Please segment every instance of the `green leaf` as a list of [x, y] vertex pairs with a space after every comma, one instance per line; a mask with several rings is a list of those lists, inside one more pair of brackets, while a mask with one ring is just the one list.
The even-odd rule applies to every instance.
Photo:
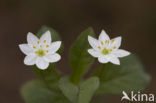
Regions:
[[46, 31], [50, 31], [51, 33], [52, 41], [56, 41], [61, 40], [60, 36], [59, 36], [58, 32], [57, 32], [53, 29], [49, 27], [45, 26], [42, 26], [38, 33], [37, 34], [38, 37], [40, 38]]
[[88, 42], [88, 35], [93, 36], [94, 36], [94, 32], [92, 28], [88, 28], [88, 29], [82, 32], [76, 41], [75, 41], [70, 50], [69, 59], [70, 61], [70, 65], [72, 69], [72, 74], [71, 79], [74, 84], [78, 84], [78, 83], [84, 74], [87, 72], [94, 60], [94, 58], [90, 56], [88, 52], [86, 51], [88, 50], [90, 46]]
[[48, 68], [44, 70], [42, 70], [38, 69], [35, 65], [33, 69], [35, 73], [41, 81], [42, 81], [50, 88], [52, 87], [49, 85], [53, 85], [51, 86], [55, 88], [56, 85], [54, 85], [56, 81], [57, 82], [59, 80], [60, 76], [56, 70], [54, 62], [53, 64], [50, 64]]
[[97, 76], [99, 76], [101, 83], [101, 85], [97, 92], [97, 94], [103, 94], [108, 93], [113, 94], [122, 93], [122, 91], [126, 91], [127, 93], [131, 91], [139, 91], [145, 89], [145, 88], [148, 84], [150, 80], [150, 76], [142, 69], [144, 69], [143, 66], [138, 58], [134, 55], [130, 55], [130, 56], [123, 58], [120, 59], [121, 63], [119, 66], [109, 63], [105, 65], [101, 65], [97, 70], [95, 74]]
[[41, 82], [36, 80], [36, 81], [34, 80], [30, 82], [28, 82], [23, 86], [21, 90], [21, 94], [23, 98], [26, 102], [27, 103], [68, 103], [70, 102], [66, 99], [65, 98], [63, 95], [58, 92], [51, 91], [51, 90], [46, 87], [46, 85]]
[[96, 77], [92, 77], [88, 79], [80, 84], [80, 88], [79, 92], [78, 103], [89, 103], [94, 93], [98, 88], [100, 83], [99, 84], [99, 79]]
[[59, 82], [59, 87], [63, 93], [71, 102], [75, 102], [77, 99], [78, 91], [78, 87], [72, 84], [67, 77], [62, 77]]

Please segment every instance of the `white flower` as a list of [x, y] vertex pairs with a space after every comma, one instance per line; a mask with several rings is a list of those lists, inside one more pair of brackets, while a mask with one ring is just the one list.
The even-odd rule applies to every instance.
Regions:
[[97, 60], [101, 63], [106, 63], [110, 62], [114, 64], [120, 65], [120, 62], [118, 58], [120, 57], [124, 57], [129, 55], [131, 53], [122, 49], [119, 49], [119, 48], [121, 44], [121, 38], [120, 36], [110, 40], [109, 36], [106, 34], [104, 30], [103, 29], [100, 35], [99, 34], [99, 38], [98, 40], [93, 38], [94, 37], [88, 36], [88, 40], [92, 48], [93, 49], [88, 49], [89, 54], [90, 54], [94, 57], [99, 59]]
[[51, 41], [51, 35], [49, 31], [46, 32], [42, 35], [40, 39], [39, 39], [33, 34], [29, 32], [27, 35], [27, 42], [29, 43], [25, 44], [21, 44], [19, 45], [20, 49], [26, 56], [24, 60], [24, 64], [27, 65], [32, 65], [36, 64], [36, 66], [40, 69], [44, 70], [45, 69], [49, 66], [49, 63], [51, 63], [59, 61], [61, 58], [61, 56], [57, 53], [55, 52], [60, 48], [61, 42], [62, 41], [58, 41], [51, 43], [52, 39]]

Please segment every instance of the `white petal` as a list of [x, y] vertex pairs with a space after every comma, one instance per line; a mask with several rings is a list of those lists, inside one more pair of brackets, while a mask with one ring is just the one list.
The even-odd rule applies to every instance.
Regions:
[[36, 65], [38, 68], [43, 70], [48, 68], [49, 64], [49, 63], [42, 58], [40, 57], [38, 57], [36, 61]]
[[29, 45], [32, 45], [37, 46], [37, 43], [39, 39], [33, 34], [30, 32], [27, 34], [27, 41]]
[[99, 45], [98, 40], [97, 40], [90, 36], [88, 36], [88, 39], [89, 43], [93, 49], [97, 50], [98, 51], [99, 51], [98, 47]]
[[93, 49], [88, 49], [89, 54], [93, 56], [94, 57], [99, 57], [100, 55], [101, 54]]
[[98, 61], [101, 63], [108, 63], [108, 60], [103, 56], [99, 57], [98, 56]]
[[110, 40], [109, 36], [108, 36], [104, 30], [102, 30], [99, 36], [99, 40], [105, 42], [105, 40]]
[[51, 62], [51, 63], [59, 61], [61, 58], [61, 56], [59, 54], [55, 53], [56, 54], [51, 54], [44, 56], [44, 58], [47, 62]]
[[28, 44], [20, 44], [19, 47], [22, 52], [26, 55], [28, 55], [32, 53], [33, 53], [33, 49], [31, 47], [30, 48]]
[[108, 54], [107, 56], [106, 54], [106, 59], [112, 63], [118, 65], [120, 65], [120, 61], [119, 60], [116, 56], [112, 54]]
[[40, 40], [41, 43], [50, 44], [51, 42], [51, 35], [50, 31], [45, 32], [41, 37]]
[[119, 49], [112, 52], [112, 54], [116, 55], [118, 57], [124, 57], [130, 55], [130, 52], [127, 51], [122, 49]]
[[56, 52], [60, 47], [61, 45], [61, 41], [57, 41], [52, 43], [51, 44], [49, 48], [49, 53], [47, 54], [52, 54]]
[[[110, 49], [113, 49], [115, 46], [115, 49], [118, 49], [121, 45], [121, 41], [122, 37], [120, 36], [118, 37], [117, 37], [111, 40], [110, 42]], [[114, 40], [113, 44], [111, 41]]]
[[24, 62], [25, 65], [33, 65], [37, 62], [36, 61], [37, 56], [35, 55], [29, 55], [25, 57]]

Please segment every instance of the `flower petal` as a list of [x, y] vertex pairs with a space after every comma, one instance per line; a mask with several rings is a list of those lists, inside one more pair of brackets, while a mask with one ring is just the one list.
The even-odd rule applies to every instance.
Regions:
[[25, 57], [24, 62], [25, 65], [33, 65], [37, 62], [36, 61], [37, 56], [35, 55], [29, 55]]
[[30, 31], [27, 35], [27, 41], [29, 45], [32, 45], [37, 46], [37, 42], [40, 40], [32, 33]]
[[130, 55], [130, 52], [127, 51], [122, 49], [119, 49], [112, 52], [112, 54], [116, 55], [118, 57], [124, 57]]
[[99, 57], [98, 56], [98, 61], [101, 63], [108, 63], [108, 60], [103, 56]]
[[51, 42], [51, 35], [50, 31], [45, 32], [42, 36], [41, 35], [40, 42], [43, 44], [50, 44]]
[[102, 30], [99, 36], [99, 40], [105, 42], [107, 39], [109, 42], [110, 39], [106, 32], [103, 30]]
[[20, 44], [19, 47], [22, 52], [26, 55], [28, 55], [32, 53], [33, 53], [33, 49], [31, 47], [30, 48], [28, 44]]
[[96, 51], [100, 51], [101, 50], [97, 47], [99, 46], [98, 40], [93, 38], [94, 37], [88, 36], [88, 39], [89, 43], [93, 49], [98, 50]]
[[45, 55], [44, 58], [47, 62], [51, 62], [51, 63], [59, 61], [61, 58], [62, 57], [58, 54], [57, 53], [53, 54]]
[[120, 61], [119, 60], [116, 56], [112, 54], [109, 54], [105, 56], [107, 60], [114, 64], [119, 65], [120, 65]]
[[93, 56], [94, 57], [99, 57], [100, 55], [101, 54], [93, 49], [88, 49], [89, 54]]
[[[118, 49], [121, 45], [121, 41], [122, 37], [120, 36], [118, 37], [117, 37], [111, 40], [110, 47], [109, 49]], [[113, 41], [113, 42], [112, 43], [112, 41]]]
[[39, 69], [43, 70], [48, 68], [49, 64], [49, 63], [42, 58], [40, 57], [38, 57], [36, 61], [36, 65]]
[[56, 52], [60, 47], [61, 45], [61, 41], [58, 41], [51, 43], [51, 45], [50, 45], [48, 54], [52, 54]]

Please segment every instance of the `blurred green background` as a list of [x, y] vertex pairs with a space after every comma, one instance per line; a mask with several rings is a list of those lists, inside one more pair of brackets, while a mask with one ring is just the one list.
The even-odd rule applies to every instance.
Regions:
[[[63, 52], [61, 61], [59, 62], [59, 66], [63, 72], [67, 73], [71, 73], [68, 61], [67, 62], [68, 57], [69, 49], [72, 43], [77, 37], [79, 33], [88, 27], [93, 27], [97, 36], [98, 36], [101, 31], [101, 29], [105, 29], [111, 38], [121, 35], [123, 38], [122, 44], [122, 48], [137, 54], [141, 59], [146, 69], [146, 71], [152, 75], [152, 81], [145, 91], [147, 93], [156, 93], [156, 68], [155, 70], [156, 52], [156, 1], [154, 0], [0, 0], [0, 50], [0, 103], [24, 103], [19, 93], [19, 90], [23, 83], [34, 78], [36, 78], [31, 68], [23, 64], [24, 54], [22, 54], [18, 47], [18, 44], [26, 42], [26, 35], [28, 31], [35, 33], [40, 29], [42, 25], [46, 25], [51, 27], [58, 31], [62, 38], [65, 47]], [[108, 95], [103, 97], [105, 98], [96, 97], [97, 99], [101, 99], [101, 103], [120, 103], [121, 95]]]

